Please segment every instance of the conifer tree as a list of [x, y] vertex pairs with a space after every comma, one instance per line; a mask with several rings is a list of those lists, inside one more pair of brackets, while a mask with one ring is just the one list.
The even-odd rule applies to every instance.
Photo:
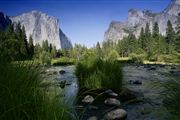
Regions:
[[167, 51], [165, 52], [169, 53], [172, 52], [173, 46], [172, 46], [174, 42], [175, 37], [175, 33], [170, 20], [169, 19], [167, 23], [166, 34], [166, 49]]
[[146, 48], [145, 43], [145, 37], [144, 28], [142, 26], [139, 38], [139, 44], [142, 49], [145, 49]]
[[96, 52], [97, 58], [102, 58], [102, 51], [100, 45], [99, 41], [98, 43], [97, 41], [96, 48]]
[[34, 47], [32, 35], [30, 35], [29, 40], [29, 48], [28, 46], [29, 50], [29, 56], [32, 60], [32, 58], [34, 54]]

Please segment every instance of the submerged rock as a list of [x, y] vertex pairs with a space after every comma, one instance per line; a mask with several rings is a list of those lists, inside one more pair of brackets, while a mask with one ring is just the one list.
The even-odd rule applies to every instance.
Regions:
[[66, 83], [66, 81], [60, 81], [59, 84], [60, 87], [63, 88], [65, 87]]
[[111, 111], [106, 114], [105, 113], [104, 119], [107, 120], [125, 120], [125, 119], [127, 116], [127, 112], [123, 109], [116, 109]]
[[88, 108], [90, 110], [98, 110], [99, 108], [97, 106], [89, 105]]
[[142, 81], [138, 80], [131, 80], [130, 79], [129, 84], [141, 85], [142, 83]]
[[60, 75], [67, 73], [63, 70], [61, 70], [60, 69], [59, 74], [62, 74]]
[[156, 70], [156, 67], [155, 66], [151, 66], [148, 70]]
[[104, 102], [104, 104], [112, 106], [119, 106], [120, 105], [120, 101], [114, 98], [107, 98]]
[[94, 100], [94, 99], [91, 95], [87, 95], [87, 97], [86, 95], [82, 101], [83, 103], [88, 104], [92, 103]]

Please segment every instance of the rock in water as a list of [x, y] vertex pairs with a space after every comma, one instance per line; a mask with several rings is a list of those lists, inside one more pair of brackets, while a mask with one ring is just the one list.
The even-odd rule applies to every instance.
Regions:
[[149, 10], [145, 10], [141, 11], [140, 10], [130, 9], [128, 15], [128, 19], [126, 22], [112, 21], [109, 26], [108, 30], [105, 33], [104, 37], [105, 42], [106, 40], [110, 40], [116, 42], [119, 40], [123, 39], [123, 37], [127, 36], [129, 32], [131, 32], [136, 35], [136, 37], [140, 35], [141, 28], [146, 26], [146, 23], [149, 23], [150, 28], [152, 31], [152, 27], [155, 22], [158, 22], [159, 26], [160, 33], [164, 35], [166, 34], [167, 21], [170, 20], [174, 28], [177, 24], [177, 16], [179, 12], [180, 14], [180, 0], [171, 0], [171, 2], [167, 8], [161, 12], [159, 13], [153, 13], [153, 12]]
[[121, 109], [116, 109], [114, 110], [113, 110], [107, 113], [104, 117], [105, 120], [125, 120], [125, 119], [127, 116], [127, 112], [125, 110]]
[[94, 100], [94, 99], [91, 95], [87, 95], [87, 97], [86, 95], [82, 101], [83, 103], [88, 104], [92, 103]]
[[118, 94], [114, 92], [110, 89], [109, 89], [104, 92], [104, 93], [108, 95], [110, 97], [118, 97]]
[[119, 106], [120, 105], [120, 101], [114, 98], [107, 98], [104, 102], [104, 104], [112, 106]]
[[60, 70], [59, 72], [60, 74], [64, 74], [67, 73], [63, 70]]
[[24, 13], [21, 15], [13, 17], [10, 17], [12, 23], [17, 24], [19, 21], [25, 28], [27, 37], [28, 39], [31, 34], [33, 38], [35, 44], [39, 43], [41, 45], [44, 40], [48, 40], [48, 42], [55, 46], [56, 46], [57, 49], [67, 49], [72, 47], [72, 45], [70, 41], [67, 37], [62, 31], [59, 27], [59, 20], [54, 17], [50, 16], [49, 16], [45, 13], [38, 11], [35, 10], [27, 13]]
[[91, 116], [93, 117], [90, 117], [86, 120], [97, 120], [99, 119], [95, 116]]

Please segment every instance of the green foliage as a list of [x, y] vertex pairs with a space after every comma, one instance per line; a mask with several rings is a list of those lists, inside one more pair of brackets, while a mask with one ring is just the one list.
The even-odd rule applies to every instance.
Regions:
[[172, 49], [173, 46], [172, 45], [174, 44], [175, 34], [174, 30], [172, 26], [171, 21], [168, 20], [167, 24], [166, 35], [166, 53], [169, 53], [167, 54], [172, 53], [173, 47]]
[[153, 29], [152, 34], [153, 38], [157, 39], [159, 35], [159, 26], [157, 22], [155, 22], [153, 26]]
[[75, 44], [75, 45], [72, 52], [71, 53], [73, 58], [78, 59], [76, 60], [80, 60], [84, 51], [88, 49], [86, 47], [79, 44]]
[[176, 52], [179, 52], [180, 54], [180, 46], [179, 48], [180, 44], [180, 12], [177, 17], [177, 24], [178, 24], [176, 28], [177, 31], [174, 43], [175, 48]]
[[30, 59], [32, 59], [34, 54], [34, 46], [32, 36], [30, 34], [29, 41], [29, 46], [28, 47], [29, 51], [29, 55]]
[[76, 60], [72, 58], [64, 57], [60, 57], [62, 58], [58, 58], [52, 59], [51, 64], [54, 65], [74, 65], [76, 62]]
[[146, 41], [145, 37], [144, 28], [141, 28], [141, 30], [139, 38], [139, 44], [142, 49], [145, 49], [146, 47], [145, 42], [146, 44], [145, 39]]
[[32, 66], [21, 64], [12, 64], [1, 62], [0, 63], [0, 74], [1, 72], [0, 79], [0, 119], [3, 120], [49, 120], [53, 119], [53, 120], [57, 119], [61, 120], [70, 119], [72, 118], [67, 118], [67, 107], [63, 107], [59, 102], [60, 97], [55, 96], [57, 97], [50, 98], [47, 96], [46, 91], [42, 90], [42, 85], [41, 83], [42, 79], [39, 73], [39, 68], [36, 68], [31, 65]]
[[84, 87], [90, 89], [109, 88], [115, 90], [121, 90], [122, 88], [122, 84], [123, 78], [122, 73], [122, 69], [119, 63], [115, 61], [108, 61], [110, 60], [105, 61], [100, 59], [95, 59], [97, 60], [85, 61], [81, 62], [76, 65], [76, 69], [75, 73], [78, 79], [80, 89]]
[[48, 52], [49, 50], [49, 44], [47, 40], [46, 40], [42, 42], [42, 47], [43, 51], [44, 51]]
[[96, 47], [96, 52], [97, 58], [102, 58], [103, 57], [103, 53], [101, 48], [99, 42], [97, 42]]
[[50, 53], [45, 51], [42, 51], [42, 52], [39, 57], [40, 63], [44, 65], [50, 65], [51, 63], [51, 58], [52, 60]]
[[173, 78], [175, 77], [168, 76], [169, 78], [169, 80], [159, 82], [155, 82], [153, 86], [157, 89], [161, 89], [161, 93], [160, 96], [163, 100], [162, 103], [163, 107], [158, 111], [162, 111], [167, 118], [167, 120], [171, 119], [174, 120], [179, 120], [180, 118], [180, 100], [179, 102], [180, 96], [180, 82], [178, 78], [178, 77]]
[[119, 57], [119, 55], [117, 51], [113, 49], [111, 51], [110, 49], [105, 57], [106, 60], [117, 60]]
[[130, 57], [133, 62], [138, 63], [143, 63], [143, 62], [146, 58], [146, 54], [136, 54], [132, 53], [131, 55], [130, 53]]

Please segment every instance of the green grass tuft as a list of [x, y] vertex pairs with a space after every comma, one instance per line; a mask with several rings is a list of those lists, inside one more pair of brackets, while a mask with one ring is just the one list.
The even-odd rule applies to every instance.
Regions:
[[34, 66], [32, 65], [18, 64], [13, 64], [2, 62], [0, 62], [0, 119], [3, 120], [64, 120], [69, 119], [67, 116], [67, 107], [61, 105], [59, 101], [60, 97], [49, 98], [49, 95], [48, 97], [45, 90], [44, 92], [42, 88], [41, 86], [40, 88], [42, 79], [39, 73], [39, 68], [32, 67]]
[[98, 59], [94, 60], [86, 61], [81, 62], [76, 65], [76, 69], [75, 73], [79, 81], [79, 86], [80, 88], [84, 88], [84, 87], [88, 89], [101, 89], [106, 88], [115, 90], [119, 90], [118, 91], [122, 89], [122, 84], [123, 80], [122, 80], [123, 78], [121, 65], [116, 61], [112, 61], [108, 60], [109, 61]]

